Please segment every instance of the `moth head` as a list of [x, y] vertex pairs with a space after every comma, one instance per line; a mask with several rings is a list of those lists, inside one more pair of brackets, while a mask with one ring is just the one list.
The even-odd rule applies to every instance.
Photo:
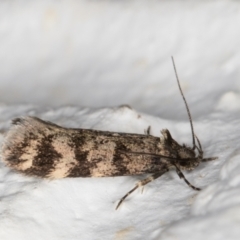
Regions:
[[182, 171], [183, 170], [192, 170], [194, 169], [201, 163], [202, 159], [202, 153], [199, 153], [197, 157], [196, 154], [194, 150], [190, 147], [183, 144], [178, 150], [178, 156], [176, 162], [176, 163]]
[[174, 164], [178, 165], [181, 170], [192, 170], [198, 166], [202, 160], [202, 152], [197, 149], [199, 153], [197, 157], [195, 151], [193, 148], [186, 145], [185, 144], [181, 145], [176, 142], [172, 137], [170, 133], [167, 129], [163, 129], [161, 132], [163, 136], [162, 140], [161, 138], [162, 145], [163, 143], [165, 147], [170, 149], [170, 152], [174, 153], [175, 157]]
[[176, 163], [182, 171], [183, 170], [191, 170], [195, 169], [200, 163], [201, 161], [202, 160], [197, 157], [194, 158], [191, 158], [187, 159], [189, 158], [181, 159], [182, 158], [177, 159]]

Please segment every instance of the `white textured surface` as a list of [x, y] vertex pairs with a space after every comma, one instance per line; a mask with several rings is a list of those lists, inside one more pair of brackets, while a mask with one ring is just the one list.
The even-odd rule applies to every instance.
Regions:
[[[175, 172], [171, 172], [145, 187], [143, 193], [139, 190], [130, 196], [116, 212], [115, 208], [118, 200], [129, 190], [133, 187], [136, 181], [144, 176], [106, 178], [85, 178], [67, 179], [50, 181], [24, 177], [2, 166], [1, 171], [1, 179], [2, 185], [1, 200], [0, 239], [87, 239], [156, 239], [162, 229], [174, 221], [187, 217], [198, 193], [189, 188], [183, 181], [179, 179]], [[140, 118], [138, 113], [128, 108], [102, 109], [97, 110], [81, 109], [74, 107], [59, 108], [55, 110], [43, 111], [30, 107], [26, 109], [16, 106], [16, 111], [22, 110], [21, 115], [37, 114], [37, 116], [65, 126], [93, 128], [97, 129], [141, 133], [151, 124], [152, 134], [158, 136], [161, 128], [169, 128], [173, 136], [181, 142], [191, 143], [190, 127], [188, 121], [181, 122], [161, 119], [142, 114]], [[215, 140], [211, 136], [220, 136], [218, 120], [210, 118], [203, 122], [195, 122], [195, 127], [201, 139], [208, 156], [220, 155], [221, 139]], [[190, 173], [186, 173], [186, 177], [194, 184], [204, 188], [217, 180], [220, 168], [223, 162], [222, 156], [218, 161], [202, 164], [197, 170]], [[2, 111], [9, 111], [8, 107], [2, 107]]]
[[[104, 239], [109, 240], [174, 239], [218, 239], [240, 239], [240, 162], [240, 140], [239, 121], [240, 98], [239, 41], [240, 3], [236, 1], [55, 1], [16, 1], [11, 4], [5, 1], [0, 1], [0, 102], [0, 128], [3, 133], [9, 127], [10, 119], [23, 115], [34, 115], [64, 126], [90, 128], [113, 131], [141, 133], [151, 124], [153, 135], [158, 136], [161, 129], [168, 128], [178, 142], [191, 144], [190, 131], [185, 109], [179, 94], [170, 59], [171, 54], [175, 56], [180, 79], [194, 119], [195, 130], [203, 145], [206, 156], [219, 156], [217, 161], [202, 164], [194, 172], [184, 173], [191, 183], [204, 189], [200, 193], [192, 190], [172, 171], [144, 188], [143, 195], [139, 189], [127, 199], [118, 211], [114, 210], [118, 200], [142, 177], [89, 178], [67, 179], [51, 181], [24, 177], [11, 171], [0, 163], [0, 240], [40, 240], [44, 239], [57, 240], [87, 240]], [[127, 103], [142, 112], [115, 106]], [[73, 104], [79, 106], [59, 106]], [[102, 106], [107, 108], [96, 108]]]
[[[48, 0], [36, 1], [22, 0], [9, 3], [5, 1], [0, 1], [0, 100], [9, 103], [29, 103], [59, 106], [71, 104], [92, 107], [116, 106], [124, 103], [129, 104], [140, 111], [165, 117], [185, 119], [184, 106], [178, 106], [178, 93], [170, 60], [172, 54], [175, 58], [185, 93], [189, 96], [189, 103], [194, 103], [193, 111], [195, 118], [211, 113], [220, 96], [227, 91], [240, 91], [239, 74], [240, 50], [239, 37], [240, 5], [238, 1], [140, 1], [94, 1], [64, 0], [60, 1]], [[208, 97], [209, 104], [203, 106], [202, 101]]]

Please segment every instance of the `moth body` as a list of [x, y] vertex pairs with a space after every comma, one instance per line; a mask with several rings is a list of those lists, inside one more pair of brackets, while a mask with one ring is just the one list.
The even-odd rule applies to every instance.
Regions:
[[174, 158], [184, 158], [185, 160], [180, 162], [179, 168], [184, 169], [191, 170], [194, 166], [187, 161], [187, 157], [191, 159], [195, 158], [195, 153], [189, 148], [185, 146], [180, 146], [171, 136], [168, 130], [163, 130], [161, 138], [148, 135], [121, 133], [83, 129], [78, 129], [64, 128], [52, 123], [44, 121], [35, 117], [26, 117], [13, 120], [13, 124], [6, 136], [2, 148], [2, 160], [10, 167], [27, 175], [48, 178], [81, 177], [97, 177], [120, 176], [135, 175], [159, 172], [163, 167], [171, 168], [171, 159], [158, 156], [164, 156]]

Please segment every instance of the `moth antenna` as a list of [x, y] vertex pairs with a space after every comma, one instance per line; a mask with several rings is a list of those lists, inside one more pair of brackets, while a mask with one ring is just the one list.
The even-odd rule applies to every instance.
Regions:
[[193, 149], [193, 151], [196, 147], [195, 139], [194, 135], [195, 136], [192, 120], [192, 119], [188, 105], [182, 90], [178, 76], [174, 60], [173, 56], [170, 58], [172, 58], [172, 62], [173, 64], [174, 70], [178, 85], [181, 95], [185, 104], [185, 106], [187, 110], [188, 116], [190, 123], [192, 135]]

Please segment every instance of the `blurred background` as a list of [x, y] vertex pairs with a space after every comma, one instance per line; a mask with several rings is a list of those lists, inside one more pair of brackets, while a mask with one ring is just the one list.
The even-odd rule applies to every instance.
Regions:
[[93, 108], [117, 106], [123, 104], [128, 104], [139, 111], [167, 118], [186, 119], [186, 113], [177, 86], [170, 56], [174, 56], [182, 86], [195, 119], [199, 117], [203, 117], [218, 108], [220, 101], [230, 93], [239, 100], [240, 78], [240, 1], [185, 1], [181, 0], [175, 1], [130, 1], [92, 1], [74, 0], [10, 1], [0, 0], [0, 104], [32, 104], [41, 106], [54, 107], [65, 105], [75, 105]]

